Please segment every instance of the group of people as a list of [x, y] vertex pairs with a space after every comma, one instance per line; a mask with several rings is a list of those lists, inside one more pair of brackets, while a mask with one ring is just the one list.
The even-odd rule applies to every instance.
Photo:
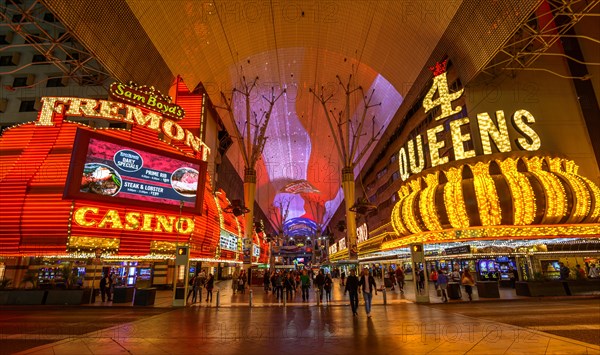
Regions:
[[190, 296], [192, 296], [192, 303], [197, 303], [198, 294], [200, 293], [202, 288], [205, 288], [206, 292], [206, 302], [212, 302], [213, 293], [214, 285], [214, 275], [210, 273], [208, 277], [206, 277], [206, 272], [202, 271], [198, 274], [196, 274], [189, 279], [188, 283], [189, 287], [188, 294], [186, 298], [186, 304], [189, 300]]
[[[444, 269], [439, 270], [433, 269], [430, 274], [430, 279], [434, 284], [439, 296], [442, 298], [442, 302], [446, 303], [449, 299], [448, 292], [448, 285], [450, 281], [462, 284], [463, 285], [470, 301], [472, 301], [472, 291], [475, 284], [475, 279], [468, 268], [465, 268], [462, 273], [457, 270], [456, 269], [449, 273]], [[422, 281], [424, 278], [424, 273], [422, 269], [419, 275], [423, 272], [423, 276], [420, 277]], [[459, 287], [459, 297], [462, 298], [462, 296]]]
[[351, 308], [354, 316], [358, 316], [358, 292], [360, 287], [362, 291], [365, 304], [365, 309], [367, 317], [371, 318], [371, 309], [373, 293], [377, 294], [377, 288], [375, 278], [370, 274], [368, 269], [365, 268], [360, 278], [356, 276], [356, 272], [353, 268], [350, 272], [350, 274], [345, 281], [345, 290], [344, 292], [349, 294]]
[[238, 273], [237, 269], [232, 276], [232, 290], [234, 295], [238, 292], [244, 294], [246, 289], [247, 281], [248, 276], [245, 270], [240, 270], [242, 271]]
[[289, 300], [293, 299], [300, 288], [302, 295], [302, 301], [306, 303], [309, 299], [309, 290], [313, 285], [318, 294], [319, 299], [322, 303], [324, 297], [327, 302], [331, 302], [331, 294], [333, 282], [331, 275], [329, 273], [325, 274], [321, 269], [316, 276], [312, 277], [312, 271], [303, 270], [300, 272], [296, 270], [288, 271], [277, 270], [270, 272], [265, 272], [263, 276], [264, 291], [267, 295], [271, 291], [278, 300], [282, 300], [285, 292], [285, 296]]
[[[589, 265], [586, 261], [586, 270], [580, 264], [576, 264], [575, 269], [575, 279], [579, 280], [583, 280], [588, 278], [595, 279], [600, 277], [600, 272], [594, 263]], [[565, 263], [560, 262], [559, 264], [560, 268], [559, 272], [561, 280], [565, 280], [570, 279], [571, 269], [564, 264]]]

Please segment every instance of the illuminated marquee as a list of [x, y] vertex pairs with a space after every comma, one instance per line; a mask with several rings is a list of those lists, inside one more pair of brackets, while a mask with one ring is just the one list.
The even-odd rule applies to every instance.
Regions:
[[159, 112], [164, 116], [178, 120], [185, 118], [185, 112], [182, 107], [172, 102], [171, 97], [163, 95], [157, 90], [144, 86], [140, 87], [132, 85], [128, 85], [116, 82], [110, 85], [109, 92], [111, 97], [115, 100], [120, 102], [132, 104], [138, 106], [144, 107], [153, 111]]
[[[422, 135], [418, 135], [399, 150], [398, 156], [400, 176], [403, 181], [407, 180], [411, 174], [417, 174], [427, 168], [449, 163], [449, 156], [440, 156], [439, 151], [446, 147], [447, 141], [438, 141], [438, 135], [445, 131], [445, 123], [429, 129]], [[433, 84], [423, 100], [423, 106], [426, 113], [439, 105], [441, 113], [434, 120], [439, 120], [450, 117], [461, 112], [462, 106], [452, 107], [452, 103], [463, 95], [464, 89], [454, 93], [450, 93], [446, 76], [446, 60], [431, 68], [434, 73], [434, 79]], [[495, 113], [497, 124], [488, 113], [477, 113], [477, 120], [478, 129], [473, 131], [478, 132], [482, 145], [482, 154], [487, 155], [492, 154], [492, 141], [498, 151], [504, 153], [511, 151], [511, 139], [509, 135], [504, 111], [498, 109]], [[535, 151], [540, 149], [541, 143], [539, 136], [530, 126], [535, 122], [534, 116], [526, 110], [520, 109], [512, 113], [510, 121], [513, 127], [522, 136], [515, 139], [515, 144], [520, 150]], [[470, 126], [471, 120], [468, 116], [450, 121], [448, 125], [451, 137], [451, 143], [454, 154], [454, 160], [462, 160], [478, 155], [474, 149], [465, 150], [465, 143], [472, 140], [471, 133], [463, 133], [464, 128]], [[429, 156], [425, 156], [424, 140], [428, 146]], [[433, 99], [437, 91], [437, 99]]]
[[206, 160], [211, 149], [198, 137], [188, 130], [183, 128], [178, 123], [164, 117], [160, 114], [155, 112], [149, 112], [145, 115], [141, 108], [118, 102], [70, 97], [41, 97], [42, 106], [36, 125], [41, 126], [54, 126], [54, 119], [56, 114], [63, 114], [67, 116], [77, 116], [89, 118], [97, 118], [128, 123], [143, 126], [155, 131], [160, 132], [172, 140], [181, 142], [196, 152], [202, 154], [202, 159]]
[[194, 220], [188, 217], [174, 216], [169, 216], [157, 214], [132, 211], [122, 214], [116, 209], [109, 209], [101, 213], [99, 208], [95, 207], [84, 206], [76, 209], [73, 216], [75, 223], [81, 227], [92, 228], [103, 228], [115, 230], [134, 230], [142, 232], [156, 232], [186, 234], [191, 234], [194, 229]]

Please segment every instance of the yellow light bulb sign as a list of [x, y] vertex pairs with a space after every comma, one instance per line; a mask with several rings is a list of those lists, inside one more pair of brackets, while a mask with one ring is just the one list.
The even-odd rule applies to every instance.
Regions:
[[[412, 138], [398, 151], [398, 158], [400, 178], [405, 181], [413, 174], [417, 174], [428, 168], [460, 160], [471, 158], [481, 154], [486, 155], [494, 153], [493, 145], [496, 151], [506, 153], [515, 148], [528, 151], [538, 151], [541, 147], [541, 139], [531, 126], [537, 121], [531, 113], [523, 109], [516, 110], [510, 119], [515, 133], [520, 137], [513, 137], [513, 146], [506, 122], [504, 110], [497, 110], [495, 120], [486, 112], [477, 114], [475, 119], [460, 116], [452, 118], [463, 111], [463, 107], [459, 105], [453, 108], [453, 101], [457, 100], [464, 94], [464, 88], [452, 93], [448, 85], [446, 69], [447, 59], [430, 68], [433, 72], [434, 76], [432, 85], [423, 100], [422, 105], [426, 114], [432, 110], [436, 114], [434, 121], [445, 119], [450, 121], [431, 127]], [[473, 135], [478, 136], [482, 146], [471, 149], [478, 142]], [[453, 154], [448, 154], [449, 147]], [[474, 123], [478, 127], [470, 127]]]

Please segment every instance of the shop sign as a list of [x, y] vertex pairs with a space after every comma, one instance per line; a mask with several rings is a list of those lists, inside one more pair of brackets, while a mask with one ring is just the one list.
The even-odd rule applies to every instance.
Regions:
[[115, 231], [124, 230], [157, 233], [168, 233], [191, 234], [195, 227], [193, 218], [181, 216], [173, 216], [135, 211], [129, 211], [125, 213], [116, 209], [108, 209], [102, 212], [99, 207], [86, 206], [82, 206], [75, 209], [73, 215], [73, 219], [78, 226], [86, 228], [106, 229]]
[[345, 238], [343, 238], [338, 241], [338, 249], [341, 251], [346, 249], [347, 248], [346, 243], [346, 242]]
[[450, 255], [467, 254], [471, 252], [470, 245], [462, 245], [464, 246], [460, 246], [448, 248], [444, 249], [445, 255]]
[[206, 161], [210, 152], [210, 148], [198, 137], [188, 130], [183, 128], [176, 122], [165, 117], [161, 114], [151, 111], [145, 114], [140, 107], [133, 106], [118, 102], [71, 97], [41, 97], [42, 107], [35, 125], [44, 126], [55, 126], [54, 118], [56, 114], [63, 114], [66, 116], [73, 116], [89, 118], [97, 118], [127, 123], [129, 124], [142, 126], [160, 133], [175, 142], [179, 142], [189, 147], [194, 151], [202, 155], [202, 159]]
[[[471, 118], [467, 117], [461, 117], [450, 120], [450, 118], [462, 112], [462, 106], [452, 107], [452, 102], [463, 96], [464, 88], [451, 94], [446, 77], [447, 60], [441, 63], [437, 63], [435, 67], [430, 68], [434, 73], [433, 85], [426, 95], [422, 104], [426, 114], [439, 106], [439, 114], [434, 118], [435, 122], [446, 118], [444, 123], [427, 130], [425, 134], [421, 134], [408, 141], [405, 146], [401, 147], [398, 154], [400, 176], [403, 181], [407, 180], [411, 174], [417, 174], [425, 169], [448, 163], [451, 159], [449, 154], [440, 156], [440, 150], [446, 147], [447, 143], [451, 144], [455, 161], [482, 155], [492, 154], [492, 141], [498, 151], [503, 153], [510, 152], [512, 148], [504, 110], [495, 111], [496, 123], [487, 112], [477, 114], [476, 120], [478, 128], [472, 131], [479, 135], [482, 148], [465, 150], [465, 143], [472, 142], [471, 134], [462, 131], [470, 131]], [[520, 137], [513, 138], [516, 145], [520, 150], [531, 151], [538, 151], [541, 146], [541, 139], [531, 126], [535, 123], [535, 118], [530, 112], [524, 109], [517, 109], [510, 118], [510, 122]], [[452, 142], [447, 142], [443, 140], [438, 141], [439, 134], [449, 130]], [[429, 152], [428, 157], [423, 152]]]
[[357, 242], [360, 243], [368, 240], [368, 228], [366, 223], [363, 223], [362, 225], [357, 228]]
[[116, 101], [146, 108], [153, 111], [161, 113], [164, 116], [178, 120], [185, 118], [185, 112], [182, 107], [172, 102], [171, 97], [164, 95], [153, 87], [147, 88], [149, 87], [143, 86], [139, 87], [132, 84], [128, 85], [116, 82], [110, 85], [109, 90], [110, 97]]
[[337, 243], [335, 243], [329, 247], [329, 254], [333, 254], [337, 253], [338, 249], [337, 248]]

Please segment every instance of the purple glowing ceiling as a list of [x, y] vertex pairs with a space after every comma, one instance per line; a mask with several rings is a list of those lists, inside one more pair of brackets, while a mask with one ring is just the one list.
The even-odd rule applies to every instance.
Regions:
[[[257, 164], [257, 201], [265, 213], [273, 210], [273, 205], [280, 205], [283, 200], [290, 203], [287, 219], [307, 218], [324, 227], [345, 198], [341, 189], [341, 170], [343, 165], [335, 147], [323, 108], [310, 92], [309, 88], [324, 88], [327, 93], [333, 95], [328, 108], [337, 111], [344, 109], [345, 97], [337, 82], [336, 74], [345, 81], [352, 74], [351, 85], [363, 87], [366, 95], [374, 89], [373, 102], [381, 102], [380, 106], [371, 109], [359, 145], [359, 150], [364, 147], [373, 130], [378, 131], [382, 125], [385, 129], [402, 102], [402, 96], [386, 79], [364, 64], [349, 60], [337, 54], [300, 48], [279, 49], [276, 57], [273, 53], [262, 53], [242, 61], [240, 65], [230, 68], [231, 77], [240, 79], [243, 75], [248, 80], [259, 76], [258, 84], [252, 94], [251, 110], [257, 115], [259, 122], [261, 115], [269, 108], [263, 96], [269, 97], [273, 86], [276, 94], [285, 87], [286, 92], [273, 108], [272, 117], [266, 131], [267, 139], [261, 159]], [[235, 114], [240, 131], [245, 135], [245, 101], [242, 95], [234, 94]], [[243, 177], [244, 164], [238, 146], [234, 145], [226, 154]], [[354, 95], [351, 102], [350, 113], [354, 120], [358, 120], [365, 106], [360, 95]], [[321, 54], [318, 77], [332, 79], [326, 82], [315, 82], [315, 69], [306, 60]], [[284, 188], [297, 181], [303, 181], [315, 191], [289, 191]], [[355, 170], [356, 175], [359, 171], [370, 153], [369, 151]], [[270, 63], [269, 58], [279, 58], [279, 63]], [[312, 234], [311, 228], [306, 228], [306, 234]], [[238, 81], [231, 86], [241, 87]]]

